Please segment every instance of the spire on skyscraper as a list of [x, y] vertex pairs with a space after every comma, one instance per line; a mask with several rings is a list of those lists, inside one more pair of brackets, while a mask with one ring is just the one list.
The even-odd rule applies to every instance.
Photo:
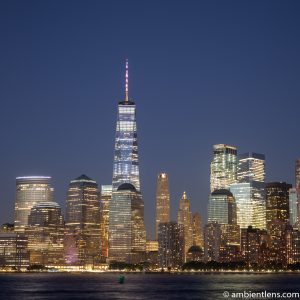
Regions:
[[125, 102], [128, 102], [129, 101], [128, 96], [128, 59], [126, 59], [126, 65], [125, 80]]

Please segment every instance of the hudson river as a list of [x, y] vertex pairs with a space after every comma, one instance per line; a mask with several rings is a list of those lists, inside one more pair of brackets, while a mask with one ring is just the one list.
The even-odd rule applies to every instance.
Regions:
[[[188, 299], [262, 299], [262, 297], [258, 298], [250, 298], [232, 297], [232, 293], [255, 292], [264, 292], [283, 293], [300, 292], [300, 274], [220, 274], [216, 273], [198, 274], [125, 274], [125, 280], [124, 284], [119, 284], [118, 280], [119, 276], [117, 273], [47, 273], [31, 273], [19, 274], [8, 273], [4, 274], [0, 274], [0, 300], [13, 299], [23, 300], [32, 299], [53, 299], [57, 300], [74, 299], [128, 299], [132, 300], [139, 299], [153, 299], [157, 300], [164, 299], [177, 300]], [[286, 297], [284, 299], [300, 299], [300, 297]], [[273, 297], [267, 299], [277, 299]]]

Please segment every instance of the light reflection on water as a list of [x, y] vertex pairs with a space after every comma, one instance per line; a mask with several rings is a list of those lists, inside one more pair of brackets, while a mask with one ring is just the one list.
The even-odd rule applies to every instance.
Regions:
[[223, 292], [263, 291], [274, 292], [299, 292], [300, 274], [219, 274], [215, 273], [205, 274], [125, 274], [125, 284], [118, 284], [119, 274], [103, 273], [96, 274], [94, 273], [75, 274], [57, 273], [52, 274], [46, 273], [28, 274], [0, 274], [0, 299], [16, 299], [20, 300], [53, 299], [57, 300], [64, 299], [139, 299], [143, 300], [152, 299], [158, 300], [163, 299], [224, 299]]

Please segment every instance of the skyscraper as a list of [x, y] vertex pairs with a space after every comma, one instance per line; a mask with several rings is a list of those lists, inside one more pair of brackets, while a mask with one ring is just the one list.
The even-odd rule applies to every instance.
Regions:
[[101, 236], [101, 240], [102, 256], [106, 258], [108, 257], [109, 239], [109, 208], [110, 202], [112, 198], [112, 185], [102, 185], [101, 187], [100, 208], [100, 218]]
[[90, 265], [94, 262], [94, 258], [99, 256], [101, 251], [100, 246], [100, 204], [98, 186], [94, 180], [85, 175], [81, 175], [81, 176], [71, 181], [68, 189], [66, 203], [66, 224], [65, 249], [66, 261], [69, 263], [83, 265]]
[[178, 224], [183, 226], [184, 232], [184, 256], [186, 259], [186, 255], [189, 249], [193, 244], [193, 233], [192, 214], [190, 208], [190, 202], [186, 194], [186, 192], [183, 192], [183, 194], [180, 200], [178, 215]]
[[16, 177], [16, 190], [15, 213], [15, 231], [20, 232], [24, 231], [27, 224], [28, 226], [28, 216], [32, 207], [36, 204], [42, 202], [52, 202], [54, 197], [53, 196], [53, 189], [50, 184], [51, 177], [39, 176], [28, 176], [24, 177]]
[[168, 175], [165, 173], [159, 173], [157, 179], [156, 201], [156, 240], [158, 236], [158, 227], [160, 223], [170, 222], [170, 195], [169, 188]]
[[242, 228], [248, 228], [248, 226], [252, 226], [255, 228], [265, 229], [266, 225], [266, 213], [265, 208], [266, 204], [265, 185], [265, 157], [263, 154], [253, 153], [249, 152], [238, 156], [237, 183], [230, 184], [230, 190], [233, 194], [236, 200], [237, 210], [237, 223]]
[[138, 152], [137, 132], [136, 117], [136, 107], [134, 102], [129, 100], [128, 95], [128, 62], [126, 59], [126, 73], [125, 96], [125, 100], [118, 103], [118, 113], [116, 129], [114, 157], [113, 174], [113, 183], [112, 181], [113, 191], [116, 191], [122, 183], [131, 183], [135, 187], [137, 191], [140, 191], [139, 165]]
[[146, 249], [146, 234], [144, 222], [144, 204], [140, 192], [136, 190], [132, 184], [128, 183], [123, 183], [118, 188], [118, 190], [113, 192], [113, 196], [109, 208], [109, 257], [110, 261], [115, 261], [131, 263], [139, 263], [144, 257]]
[[109, 205], [109, 259], [112, 261], [120, 261], [134, 263], [140, 261], [145, 253], [146, 247], [146, 233], [144, 223], [144, 205], [140, 189], [138, 149], [135, 102], [129, 100], [128, 93], [128, 62], [126, 59], [125, 100], [118, 103], [118, 113], [116, 129], [114, 157], [112, 189], [112, 198]]
[[210, 188], [211, 192], [217, 189], [228, 189], [231, 183], [236, 182], [237, 164], [237, 151], [236, 147], [223, 144], [217, 144], [213, 146], [213, 158], [211, 164], [210, 184]]

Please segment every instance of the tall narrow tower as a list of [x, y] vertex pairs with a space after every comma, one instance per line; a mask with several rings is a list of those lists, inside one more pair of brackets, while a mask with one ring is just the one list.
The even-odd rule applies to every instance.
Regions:
[[140, 189], [139, 168], [137, 135], [136, 114], [136, 107], [134, 102], [129, 100], [128, 93], [128, 60], [126, 60], [125, 93], [125, 100], [118, 103], [118, 113], [116, 129], [115, 142], [113, 173], [113, 178], [112, 185], [113, 191], [117, 191], [119, 186], [124, 183], [131, 183], [139, 193]]
[[156, 201], [156, 239], [158, 238], [158, 234], [159, 224], [161, 223], [165, 223], [170, 221], [170, 194], [169, 189], [168, 174], [166, 173], [159, 173], [157, 179]]

